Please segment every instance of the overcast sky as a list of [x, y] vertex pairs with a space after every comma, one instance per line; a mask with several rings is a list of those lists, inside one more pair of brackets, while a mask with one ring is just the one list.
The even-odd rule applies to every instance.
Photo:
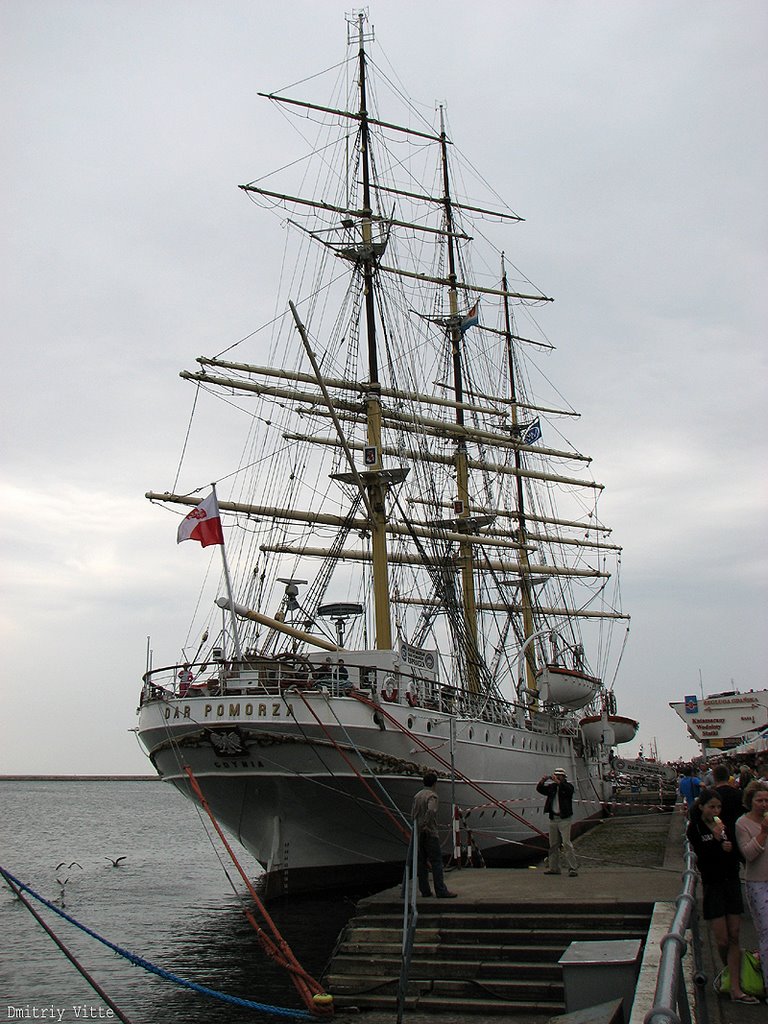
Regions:
[[[298, 0], [287, 6], [250, 0], [4, 0], [0, 5], [0, 106], [3, 114], [2, 289], [2, 686], [0, 773], [139, 773], [152, 771], [131, 733], [148, 643], [172, 662], [185, 635], [203, 569], [198, 545], [175, 546], [175, 520], [143, 499], [144, 491], [171, 488], [194, 392], [176, 373], [246, 335], [273, 314], [272, 276], [280, 241], [236, 186], [301, 155], [271, 104], [256, 92], [276, 90], [345, 59], [344, 5]], [[606, 489], [600, 512], [624, 548], [622, 590], [633, 627], [616, 689], [621, 712], [642, 720], [638, 740], [620, 750], [628, 756], [655, 743], [664, 760], [697, 752], [668, 703], [690, 693], [765, 687], [768, 658], [766, 431], [768, 5], [762, 0], [492, 0], [388, 1], [371, 5], [378, 61], [388, 60], [427, 113], [444, 100], [460, 148], [526, 222], [516, 229], [513, 262], [556, 301], [539, 315], [568, 379], [556, 382], [581, 413], [578, 440]]]

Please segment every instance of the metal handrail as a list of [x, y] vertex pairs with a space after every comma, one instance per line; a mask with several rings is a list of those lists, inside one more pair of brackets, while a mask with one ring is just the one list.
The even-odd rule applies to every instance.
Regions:
[[418, 851], [419, 833], [414, 821], [406, 862], [403, 880], [403, 933], [401, 959], [401, 968], [398, 985], [397, 1000], [397, 1024], [402, 1024], [412, 955], [418, 916], [416, 894], [416, 886], [418, 870]]
[[691, 1013], [681, 963], [689, 945], [684, 937], [693, 916], [695, 924], [697, 874], [695, 854], [686, 839], [685, 844], [685, 868], [682, 875], [683, 889], [676, 902], [676, 911], [670, 929], [661, 941], [661, 954], [653, 1005], [644, 1018], [644, 1024], [691, 1024]]

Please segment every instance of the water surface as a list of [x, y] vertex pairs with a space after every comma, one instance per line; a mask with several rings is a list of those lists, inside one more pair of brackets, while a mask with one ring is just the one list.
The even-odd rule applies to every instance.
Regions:
[[[263, 1003], [302, 1010], [303, 1004], [288, 976], [266, 956], [241, 910], [246, 888], [217, 841], [214, 847], [198, 811], [169, 786], [156, 781], [0, 781], [0, 865], [99, 934], [165, 969], [204, 986]], [[0, 1021], [25, 1018], [17, 1011], [37, 1009], [37, 1019], [72, 1021], [83, 1017], [82, 1007], [88, 1007], [91, 1020], [107, 1008], [6, 885], [0, 881]], [[144, 972], [35, 902], [30, 902], [133, 1024], [184, 1021], [193, 1024], [254, 1024], [279, 1019], [217, 1002]], [[339, 932], [353, 908], [351, 902], [336, 897], [270, 905], [269, 911], [302, 964], [316, 978], [322, 973]], [[259, 874], [257, 863], [237, 846], [236, 852], [250, 878]], [[41, 1017], [42, 1008], [56, 1011]], [[123, 857], [116, 869], [111, 861]]]

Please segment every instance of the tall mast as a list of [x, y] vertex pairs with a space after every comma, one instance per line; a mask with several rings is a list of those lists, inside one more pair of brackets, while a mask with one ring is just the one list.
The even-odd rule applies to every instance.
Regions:
[[[451, 349], [454, 395], [456, 403], [456, 422], [459, 426], [464, 427], [464, 411], [462, 407], [464, 392], [461, 356], [462, 333], [458, 307], [458, 297], [453, 215], [448, 164], [447, 143], [444, 121], [444, 110], [440, 106], [440, 136], [443, 178], [443, 201], [446, 221], [448, 268], [449, 323], [448, 334]], [[466, 648], [466, 660], [468, 671], [467, 688], [474, 693], [480, 691], [478, 656], [478, 631], [474, 571], [474, 558], [472, 545], [465, 542], [459, 544], [462, 585], [462, 595], [464, 618], [467, 633]], [[468, 532], [470, 504], [468, 470], [468, 456], [465, 438], [460, 438], [457, 443], [455, 457], [458, 502], [456, 522], [457, 532]]]
[[[529, 690], [535, 692], [537, 688], [535, 676], [535, 652], [533, 643], [528, 643], [534, 633], [531, 578], [528, 553], [524, 546], [526, 542], [527, 530], [524, 485], [520, 471], [522, 464], [522, 454], [516, 446], [514, 453], [514, 460], [516, 473], [517, 507], [519, 530], [518, 540], [521, 545], [520, 558], [520, 600], [523, 622], [523, 648], [525, 652], [527, 685]], [[508, 296], [504, 295], [503, 301], [511, 406], [511, 419], [513, 436], [519, 437], [519, 421], [517, 403], [516, 373], [512, 337], [514, 333]], [[502, 289], [506, 292], [508, 286], [504, 256], [502, 253]]]
[[364, 27], [366, 16], [362, 11], [358, 13], [360, 148], [361, 152], [362, 196], [361, 245], [358, 264], [362, 275], [366, 320], [369, 379], [370, 388], [366, 402], [367, 434], [368, 446], [365, 477], [368, 503], [374, 514], [370, 517], [372, 551], [376, 648], [391, 649], [392, 641], [388, 572], [388, 556], [386, 536], [386, 501], [388, 490], [387, 476], [382, 468], [382, 436], [381, 391], [379, 376], [374, 296], [375, 262], [371, 197], [370, 130], [367, 105], [365, 36]]

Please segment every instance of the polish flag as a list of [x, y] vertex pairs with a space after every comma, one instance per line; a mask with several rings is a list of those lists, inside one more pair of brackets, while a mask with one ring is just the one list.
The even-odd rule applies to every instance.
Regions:
[[183, 519], [178, 529], [177, 538], [177, 544], [190, 539], [197, 541], [204, 547], [212, 545], [223, 545], [224, 541], [219, 510], [215, 492], [214, 491], [206, 498]]

